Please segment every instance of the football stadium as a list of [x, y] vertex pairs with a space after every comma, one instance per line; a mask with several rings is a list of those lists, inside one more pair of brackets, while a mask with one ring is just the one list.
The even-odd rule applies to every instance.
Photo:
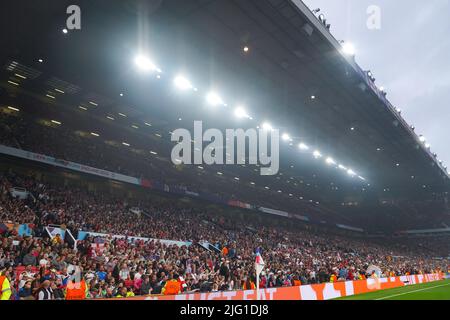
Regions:
[[[303, 300], [450, 300], [450, 175], [444, 161], [433, 147], [449, 137], [431, 138], [422, 131], [431, 102], [423, 99], [423, 122], [412, 123], [403, 117], [409, 107], [396, 105], [370, 66], [359, 64], [359, 45], [336, 35], [333, 28], [349, 23], [342, 17], [327, 18], [327, 0], [316, 7], [315, 1], [287, 0], [59, 0], [21, 1], [3, 0], [0, 6], [0, 273], [1, 300], [109, 300], [241, 300], [295, 300], [300, 306]], [[384, 17], [382, 1], [373, 1], [361, 13], [368, 22], [351, 28], [377, 28], [377, 19]], [[402, 71], [388, 52], [398, 48], [387, 41], [380, 59], [388, 70]], [[410, 69], [422, 66], [431, 58], [404, 51]], [[442, 84], [449, 71], [447, 63], [434, 70], [435, 85]], [[416, 96], [414, 85], [405, 78], [397, 94]], [[448, 113], [434, 113], [435, 127], [450, 117]], [[353, 1], [342, 0], [343, 7]]]

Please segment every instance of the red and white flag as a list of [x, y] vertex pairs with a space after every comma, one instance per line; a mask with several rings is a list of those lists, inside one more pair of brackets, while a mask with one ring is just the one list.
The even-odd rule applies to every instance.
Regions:
[[255, 267], [257, 275], [259, 275], [262, 271], [264, 268], [265, 264], [259, 251], [258, 253], [257, 251], [255, 263]]

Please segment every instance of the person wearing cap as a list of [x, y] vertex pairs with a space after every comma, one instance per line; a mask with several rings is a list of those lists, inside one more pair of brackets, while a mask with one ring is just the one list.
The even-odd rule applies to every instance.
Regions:
[[9, 279], [6, 275], [6, 271], [8, 270], [10, 266], [7, 262], [0, 270], [0, 283], [1, 293], [0, 300], [9, 300], [11, 296], [12, 293]]

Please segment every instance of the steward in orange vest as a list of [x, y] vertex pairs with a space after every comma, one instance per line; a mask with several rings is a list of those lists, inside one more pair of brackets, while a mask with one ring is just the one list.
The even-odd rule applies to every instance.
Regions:
[[86, 284], [84, 279], [83, 278], [80, 282], [68, 281], [66, 291], [66, 300], [84, 300], [86, 297]]
[[256, 289], [256, 286], [254, 282], [249, 279], [248, 279], [244, 282], [243, 286], [243, 290], [252, 290]]
[[161, 293], [165, 295], [175, 295], [181, 293], [181, 283], [177, 280], [178, 276], [176, 275], [174, 275], [172, 279], [167, 280], [163, 288], [162, 289]]
[[293, 286], [301, 286], [301, 282], [298, 277], [299, 276], [294, 276], [293, 279]]
[[0, 300], [9, 300], [12, 294], [11, 287], [9, 280], [5, 275], [6, 271], [8, 270], [10, 266], [8, 262], [2, 267], [0, 269]]

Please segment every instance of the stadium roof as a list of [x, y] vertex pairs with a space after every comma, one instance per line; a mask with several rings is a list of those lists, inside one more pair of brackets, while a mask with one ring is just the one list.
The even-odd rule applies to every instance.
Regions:
[[[0, 54], [4, 75], [11, 77], [11, 71], [5, 70], [14, 61], [18, 61], [29, 79], [28, 90], [41, 93], [57, 88], [71, 95], [71, 99], [86, 103], [94, 102], [110, 111], [126, 113], [129, 118], [141, 119], [151, 114], [163, 131], [173, 128], [179, 118], [186, 120], [201, 117], [216, 127], [238, 126], [231, 113], [218, 115], [205, 110], [198, 99], [188, 99], [172, 94], [164, 77], [183, 72], [204, 92], [215, 89], [231, 104], [245, 103], [249, 112], [260, 120], [266, 119], [293, 138], [321, 151], [325, 158], [332, 157], [365, 178], [357, 184], [341, 173], [330, 170], [323, 162], [299, 153], [297, 149], [284, 146], [282, 153], [282, 170], [295, 164], [303, 176], [319, 177], [321, 185], [338, 182], [347, 186], [337, 199], [330, 190], [320, 189], [312, 192], [339, 203], [347, 199], [382, 199], [393, 197], [412, 199], [432, 199], [432, 194], [448, 192], [450, 182], [447, 174], [436, 158], [374, 85], [370, 83], [351, 57], [342, 52], [340, 44], [320, 21], [299, 1], [266, 0], [174, 1], [127, 1], [112, 3], [108, 1], [78, 1], [82, 14], [81, 30], [62, 33], [67, 16], [65, 12], [71, 1], [44, 1], [36, 2], [18, 1], [2, 12], [1, 22], [9, 26], [1, 28], [0, 46], [7, 49]], [[132, 63], [135, 55], [142, 51], [147, 52], [163, 71], [161, 81], [145, 78], [136, 73]], [[33, 13], [32, 18], [20, 19], [25, 9]], [[361, 189], [367, 189], [367, 195], [361, 196]]]

